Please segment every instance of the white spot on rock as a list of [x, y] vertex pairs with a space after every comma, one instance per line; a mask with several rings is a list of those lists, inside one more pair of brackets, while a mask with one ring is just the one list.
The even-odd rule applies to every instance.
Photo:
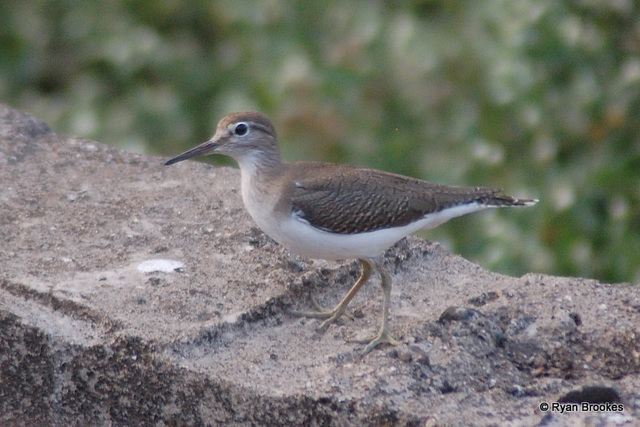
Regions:
[[153, 273], [157, 272], [166, 273], [170, 273], [184, 268], [184, 263], [180, 261], [167, 259], [156, 259], [152, 260], [148, 260], [141, 263], [137, 266], [137, 270], [143, 273]]

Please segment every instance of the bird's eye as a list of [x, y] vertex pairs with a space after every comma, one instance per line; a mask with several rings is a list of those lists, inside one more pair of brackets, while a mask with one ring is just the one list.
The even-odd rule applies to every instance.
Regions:
[[247, 124], [245, 123], [238, 123], [235, 128], [234, 131], [235, 134], [239, 136], [243, 136], [247, 134], [249, 129]]

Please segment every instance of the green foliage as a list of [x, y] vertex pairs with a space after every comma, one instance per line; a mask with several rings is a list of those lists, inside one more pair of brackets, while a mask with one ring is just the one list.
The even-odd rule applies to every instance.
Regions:
[[272, 117], [279, 131], [284, 155], [289, 160], [310, 159], [355, 163], [450, 184], [501, 186], [514, 195], [541, 199], [535, 208], [503, 211], [458, 220], [426, 234], [490, 268], [517, 275], [529, 271], [594, 277], [608, 281], [640, 281], [640, 19], [636, 3], [630, 0], [483, 0], [475, 2], [444, 0], [326, 2], [270, 0], [259, 2], [240, 0], [202, 1], [31, 1], [3, 0], [0, 4], [0, 100], [44, 118], [57, 131], [88, 137], [136, 150], [172, 155], [209, 138], [219, 118], [232, 111], [258, 108]]

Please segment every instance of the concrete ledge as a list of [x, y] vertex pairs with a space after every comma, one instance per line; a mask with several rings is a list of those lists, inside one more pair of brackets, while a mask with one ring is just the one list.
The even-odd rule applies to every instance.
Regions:
[[[287, 316], [286, 308], [308, 309], [310, 293], [327, 306], [335, 304], [358, 276], [356, 262], [333, 263], [295, 258], [256, 229], [240, 203], [238, 170], [188, 161], [166, 169], [161, 158], [132, 154], [92, 141], [55, 135], [43, 121], [5, 106], [0, 109], [0, 425], [153, 425], [284, 424], [525, 425], [556, 422], [564, 425], [640, 423], [640, 291], [637, 286], [531, 274], [517, 279], [495, 274], [450, 253], [437, 244], [415, 238], [403, 240], [385, 255], [394, 280], [391, 330], [404, 344], [396, 348], [384, 347], [361, 359], [362, 345], [347, 341], [373, 333], [379, 320], [381, 296], [376, 283], [368, 285], [351, 304], [352, 319], [345, 319], [322, 335], [314, 331], [319, 322]], [[540, 411], [541, 402], [608, 402], [622, 405], [623, 411], [585, 412]], [[184, 263], [178, 271], [145, 273], [137, 269], [143, 262], [161, 258]]]

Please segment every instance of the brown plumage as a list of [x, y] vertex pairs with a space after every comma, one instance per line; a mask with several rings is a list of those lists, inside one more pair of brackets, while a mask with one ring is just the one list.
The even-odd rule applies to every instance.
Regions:
[[293, 211], [315, 227], [336, 233], [350, 234], [406, 225], [427, 215], [450, 207], [474, 202], [488, 207], [513, 206], [522, 206], [533, 201], [517, 199], [500, 194], [501, 190], [496, 188], [470, 187], [459, 187], [436, 184], [391, 173], [345, 165], [322, 163], [301, 162], [289, 165], [301, 172], [292, 174], [305, 177], [296, 181], [291, 197]]

